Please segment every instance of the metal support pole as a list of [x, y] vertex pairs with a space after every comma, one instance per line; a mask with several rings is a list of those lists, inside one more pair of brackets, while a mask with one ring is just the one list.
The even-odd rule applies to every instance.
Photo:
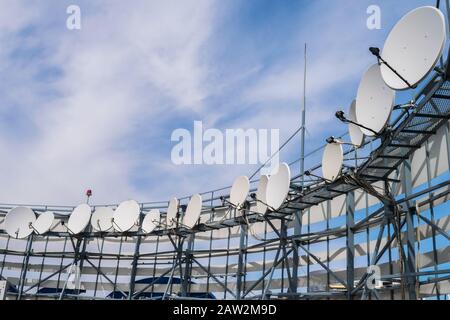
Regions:
[[237, 277], [236, 284], [236, 300], [241, 300], [242, 286], [243, 268], [245, 248], [245, 239], [247, 235], [248, 229], [247, 225], [243, 224], [242, 226], [241, 224], [240, 237], [239, 253], [238, 262], [238, 268], [236, 276]]
[[[299, 258], [298, 247], [296, 243], [296, 241], [292, 241], [292, 245], [295, 249], [293, 253], [292, 277], [290, 286], [292, 294], [297, 292], [298, 282], [298, 271], [300, 259]], [[296, 213], [295, 211], [294, 228], [294, 235], [299, 235], [301, 234], [302, 222], [302, 213], [301, 211], [297, 211]]]
[[136, 240], [135, 249], [132, 262], [132, 267], [130, 276], [130, 280], [128, 296], [128, 300], [130, 300], [133, 298], [135, 289], [135, 283], [137, 271], [139, 256], [139, 251], [142, 239], [142, 235], [138, 235]]
[[354, 227], [355, 200], [355, 196], [353, 191], [347, 194], [346, 199], [346, 218], [347, 238], [346, 236], [347, 252], [346, 256], [347, 258], [347, 297], [350, 301], [352, 298], [352, 291], [354, 287], [354, 279], [355, 275], [354, 270], [354, 258], [355, 254], [354, 241], [354, 232], [352, 228]]
[[27, 240], [26, 255], [23, 262], [19, 284], [17, 300], [20, 300], [22, 296], [25, 283], [29, 260], [33, 239], [33, 235], [30, 235]]
[[[406, 201], [407, 208], [406, 212], [407, 240], [407, 255], [405, 265], [405, 272], [408, 274], [412, 274], [417, 271], [415, 269], [416, 264], [415, 241], [415, 234], [413, 218], [415, 212], [415, 208], [414, 201]], [[411, 160], [407, 160], [404, 164], [404, 184], [405, 196], [410, 196], [412, 193], [412, 185], [411, 164]], [[416, 285], [416, 281], [417, 281], [415, 276], [407, 276], [406, 281], [410, 300], [417, 300]]]
[[188, 296], [188, 292], [189, 284], [191, 283], [192, 261], [192, 254], [195, 235], [193, 232], [189, 237], [188, 239], [188, 243], [187, 248], [185, 252], [185, 266], [183, 280], [182, 279], [181, 295], [182, 297], [186, 297]]
[[[142, 240], [142, 235], [137, 235], [132, 263], [132, 268], [130, 276], [129, 290], [128, 295], [128, 300], [130, 300], [133, 298], [135, 289], [135, 283], [138, 265], [139, 255], [141, 242]], [[143, 209], [141, 204], [141, 208], [139, 218], [139, 225], [142, 225], [143, 220], [144, 216], [142, 213]]]

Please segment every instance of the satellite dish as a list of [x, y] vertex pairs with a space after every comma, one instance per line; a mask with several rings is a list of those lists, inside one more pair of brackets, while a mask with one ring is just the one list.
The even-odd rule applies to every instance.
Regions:
[[[355, 147], [359, 148], [363, 143], [364, 139], [364, 135], [360, 127], [352, 123], [349, 123], [349, 134], [351, 142]], [[357, 122], [356, 117], [356, 100], [353, 100], [349, 110], [349, 120], [355, 122]]]
[[266, 202], [269, 207], [275, 210], [278, 210], [286, 199], [288, 195], [290, 189], [290, 185], [291, 175], [289, 166], [285, 163], [283, 163], [278, 166], [278, 170], [275, 174], [271, 175], [266, 188]]
[[177, 216], [179, 203], [178, 199], [174, 197], [169, 202], [169, 203], [166, 216], [166, 223], [169, 227], [170, 226], [175, 224], [177, 220]]
[[80, 204], [74, 209], [69, 218], [67, 225], [68, 228], [70, 233], [75, 234], [79, 234], [79, 233], [84, 231], [84, 230], [87, 226], [90, 220], [91, 216], [91, 207], [87, 204]]
[[267, 210], [267, 205], [266, 194], [267, 186], [269, 179], [270, 178], [266, 175], [262, 175], [259, 181], [259, 183], [256, 195], [256, 199], [258, 200], [256, 204], [256, 212], [260, 214], [265, 214]]
[[[380, 67], [377, 63], [368, 69], [364, 75], [360, 83], [357, 94], [355, 107], [356, 122], [379, 133], [384, 129], [388, 121], [393, 108], [395, 97], [395, 92], [386, 85], [381, 76]], [[373, 136], [374, 132], [363, 128], [359, 129], [366, 135]]]
[[142, 222], [141, 228], [144, 233], [147, 234], [151, 233], [157, 226], [159, 222], [160, 218], [160, 211], [157, 209], [152, 209], [151, 211], [146, 214]]
[[[437, 8], [430, 6], [426, 6], [415, 9], [404, 16], [393, 28], [387, 38], [382, 53], [382, 58], [408, 82], [413, 87], [423, 80], [433, 69], [441, 56], [446, 42], [446, 27], [445, 18], [442, 12]], [[381, 64], [381, 71], [382, 77], [387, 85], [394, 90], [402, 90], [409, 89], [408, 84], [404, 81], [384, 64]]]
[[342, 144], [336, 143], [328, 143], [324, 151], [322, 161], [322, 168], [323, 176], [326, 180], [330, 181], [334, 181], [340, 174], [344, 158]]
[[50, 211], [46, 211], [46, 212], [41, 213], [35, 221], [32, 226], [35, 233], [40, 235], [44, 234], [49, 231], [53, 223], [54, 219], [54, 213]]
[[245, 201], [250, 189], [250, 185], [249, 180], [247, 176], [241, 176], [237, 178], [236, 179], [233, 184], [230, 193], [230, 197], [229, 202], [235, 206], [238, 207], [242, 206]]
[[184, 225], [190, 228], [193, 228], [197, 222], [200, 216], [202, 207], [202, 197], [198, 194], [192, 196], [188, 204], [183, 221]]
[[138, 221], [140, 213], [140, 207], [138, 203], [134, 200], [127, 200], [120, 203], [114, 213], [113, 218], [113, 223], [114, 229], [120, 232], [125, 232], [131, 229]]
[[36, 218], [35, 214], [31, 208], [25, 207], [15, 207], [8, 212], [5, 218], [4, 223], [5, 230], [8, 234], [10, 236], [17, 239], [22, 239], [28, 237], [33, 231], [31, 225], [35, 222]]
[[91, 217], [91, 225], [95, 231], [104, 232], [108, 231], [109, 230], [113, 227], [113, 222], [112, 224], [114, 214], [114, 210], [112, 208], [108, 207], [97, 207]]

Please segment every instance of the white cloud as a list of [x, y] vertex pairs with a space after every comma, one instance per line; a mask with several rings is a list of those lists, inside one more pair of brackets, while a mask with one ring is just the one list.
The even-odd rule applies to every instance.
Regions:
[[[365, 28], [365, 4], [351, 1], [332, 4], [328, 1], [314, 2], [305, 8], [300, 20], [292, 21], [292, 33], [285, 38], [286, 49], [273, 57], [270, 42], [265, 48], [251, 41], [242, 47], [251, 52], [248, 65], [243, 66], [242, 61], [222, 61], [210, 52], [226, 52], [235, 49], [221, 44], [221, 35], [227, 31], [216, 29], [227, 5], [211, 1], [142, 1], [129, 4], [119, 0], [97, 3], [81, 0], [82, 31], [70, 31], [65, 28], [65, 8], [63, 3], [51, 4], [43, 1], [31, 6], [27, 1], [10, 1], [0, 12], [0, 106], [1, 202], [76, 204], [84, 199], [83, 192], [88, 187], [94, 190], [94, 203], [115, 203], [131, 197], [141, 201], [168, 199], [172, 195], [184, 195], [229, 185], [237, 175], [250, 173], [256, 166], [175, 166], [170, 161], [170, 130], [175, 129], [183, 118], [203, 120], [206, 127], [231, 128], [280, 128], [283, 140], [300, 125], [303, 68], [303, 43], [308, 41], [309, 53], [308, 76], [308, 128], [311, 135], [309, 148], [322, 141], [329, 132], [341, 133], [343, 129], [332, 116], [339, 106], [346, 108], [356, 92], [358, 81], [364, 70], [373, 60], [367, 52], [368, 45], [380, 45], [387, 30], [371, 32]], [[394, 5], [383, 2], [384, 26], [404, 12], [393, 14]], [[298, 138], [282, 155], [281, 161], [293, 160], [299, 152]]]
[[[88, 187], [93, 188], [96, 202], [116, 202], [129, 197], [135, 197], [145, 200], [146, 194], [135, 186], [131, 180], [132, 170], [138, 165], [139, 155], [128, 145], [129, 141], [140, 136], [136, 129], [143, 120], [148, 119], [148, 129], [158, 126], [158, 116], [162, 113], [176, 112], [179, 107], [197, 110], [206, 94], [205, 83], [206, 71], [201, 62], [202, 46], [207, 39], [214, 15], [214, 9], [209, 1], [182, 2], [153, 2], [141, 1], [125, 7], [122, 2], [112, 2], [100, 10], [87, 4], [81, 6], [83, 23], [81, 31], [69, 31], [63, 28], [56, 33], [54, 28], [49, 33], [57, 39], [46, 39], [46, 29], [38, 31], [42, 40], [29, 50], [52, 43], [55, 51], [45, 56], [45, 63], [60, 68], [61, 78], [48, 85], [58, 94], [52, 99], [43, 99], [36, 87], [34, 76], [42, 67], [33, 60], [32, 71], [20, 70], [16, 64], [13, 69], [21, 75], [15, 83], [13, 101], [17, 102], [25, 96], [27, 103], [22, 107], [31, 110], [32, 115], [26, 124], [33, 127], [33, 136], [26, 139], [0, 140], [0, 146], [3, 157], [0, 172], [4, 182], [0, 188], [3, 202], [74, 203], [83, 199], [83, 191]], [[10, 38], [14, 37], [14, 44], [2, 57], [1, 65], [13, 64], [21, 58], [14, 55], [14, 51], [23, 46], [23, 35], [17, 32], [24, 28], [43, 23], [40, 19], [56, 14], [49, 7], [41, 17], [24, 15], [16, 24], [8, 23], [3, 32]], [[2, 9], [6, 16], [31, 10], [23, 3]], [[27, 98], [27, 89], [32, 91]]]

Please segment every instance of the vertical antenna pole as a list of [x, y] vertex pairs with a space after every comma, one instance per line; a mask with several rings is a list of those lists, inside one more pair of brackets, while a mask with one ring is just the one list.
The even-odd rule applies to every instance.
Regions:
[[[305, 134], [306, 126], [305, 128], [306, 116], [306, 66], [307, 58], [306, 60], [307, 46], [305, 42], [304, 53], [304, 68], [303, 91], [302, 118], [301, 135], [301, 151], [300, 164], [301, 186], [304, 187], [305, 155]], [[294, 240], [293, 245], [294, 249], [293, 258], [292, 277], [291, 281], [290, 286], [292, 293], [296, 293], [298, 285], [298, 269], [300, 261], [299, 256], [299, 252], [297, 243]], [[298, 210], [295, 214], [295, 220], [294, 235], [301, 235], [302, 223], [302, 212]]]
[[301, 181], [302, 187], [304, 186], [305, 156], [305, 130], [306, 130], [305, 126], [306, 118], [305, 120], [306, 114], [306, 84], [307, 76], [306, 78], [307, 72], [307, 45], [305, 42], [304, 51], [304, 66], [303, 97], [302, 114], [301, 147], [301, 156], [300, 169], [300, 173], [302, 177]]

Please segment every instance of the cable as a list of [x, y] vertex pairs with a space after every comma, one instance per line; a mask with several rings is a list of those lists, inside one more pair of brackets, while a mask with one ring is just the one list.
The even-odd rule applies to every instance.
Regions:
[[253, 173], [249, 178], [250, 181], [262, 168], [264, 168], [267, 163], [272, 160], [274, 156], [280, 152], [303, 128], [303, 126], [301, 126], [282, 144], [276, 152], [272, 154], [270, 158]]

